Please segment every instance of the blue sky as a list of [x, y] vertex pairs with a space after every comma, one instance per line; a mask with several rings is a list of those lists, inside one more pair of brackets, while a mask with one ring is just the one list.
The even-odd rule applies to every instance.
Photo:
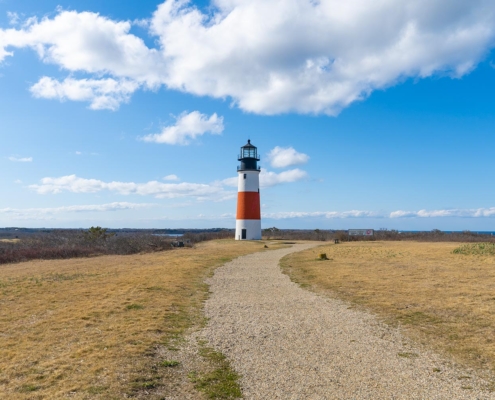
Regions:
[[253, 0], [218, 0], [214, 2], [20, 1], [0, 0], [0, 169], [0, 226], [49, 227], [88, 227], [94, 225], [113, 227], [171, 228], [234, 227], [236, 196], [235, 178], [238, 150], [250, 137], [261, 155], [262, 227], [319, 229], [382, 228], [409, 230], [495, 230], [494, 148], [495, 38], [495, 5], [487, 1], [382, 1], [373, 5], [365, 0], [352, 0], [343, 5], [335, 0], [285, 2]]

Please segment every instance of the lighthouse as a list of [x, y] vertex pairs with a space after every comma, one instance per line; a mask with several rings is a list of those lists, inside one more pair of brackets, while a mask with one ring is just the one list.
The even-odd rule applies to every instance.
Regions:
[[248, 140], [247, 144], [241, 147], [238, 159], [240, 166], [238, 166], [238, 193], [235, 240], [261, 240], [261, 224], [260, 201], [259, 180], [260, 168], [256, 165], [260, 159], [257, 153], [257, 148]]

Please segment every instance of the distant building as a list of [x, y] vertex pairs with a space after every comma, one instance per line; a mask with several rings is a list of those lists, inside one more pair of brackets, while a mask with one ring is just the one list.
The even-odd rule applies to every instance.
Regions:
[[249, 139], [247, 144], [241, 147], [238, 159], [240, 166], [238, 166], [238, 193], [235, 240], [261, 240], [261, 224], [260, 201], [259, 179], [260, 169], [256, 164], [260, 159], [257, 153], [257, 148], [251, 144]]

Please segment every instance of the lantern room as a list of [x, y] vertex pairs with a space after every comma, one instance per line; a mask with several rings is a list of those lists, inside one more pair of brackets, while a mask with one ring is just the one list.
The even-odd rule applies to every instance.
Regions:
[[241, 162], [237, 169], [238, 171], [251, 170], [255, 170], [255, 171], [259, 170], [257, 163], [260, 159], [257, 153], [257, 147], [251, 144], [249, 139], [247, 144], [241, 147], [240, 152], [238, 159]]

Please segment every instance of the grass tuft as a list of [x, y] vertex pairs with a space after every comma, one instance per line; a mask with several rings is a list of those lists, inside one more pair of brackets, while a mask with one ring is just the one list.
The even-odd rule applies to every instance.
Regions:
[[151, 378], [136, 378], [132, 384], [132, 389], [134, 389], [134, 391], [147, 390], [153, 389], [158, 387], [159, 386], [160, 386], [159, 382], [155, 379]]
[[19, 392], [23, 393], [27, 393], [36, 391], [40, 389], [40, 387], [35, 385], [30, 384], [26, 384], [19, 387]]
[[409, 352], [399, 352], [398, 355], [399, 357], [406, 358], [414, 358], [418, 357], [418, 354]]
[[144, 309], [144, 306], [139, 304], [133, 303], [132, 304], [126, 305], [126, 309], [129, 310], [139, 310]]
[[162, 361], [159, 365], [163, 367], [167, 367], [170, 368], [176, 367], [180, 365], [180, 362], [173, 360], [164, 360], [166, 361]]
[[235, 371], [231, 369], [230, 364], [224, 355], [209, 347], [206, 347], [204, 343], [200, 343], [200, 355], [209, 361], [213, 367], [212, 371], [203, 373], [193, 372], [188, 375], [193, 384], [196, 389], [203, 392], [210, 399], [223, 399], [228, 400], [237, 399], [242, 396], [241, 390], [238, 382], [239, 376]]
[[495, 243], [469, 243], [456, 248], [453, 251], [454, 254], [473, 255], [488, 255], [492, 256], [495, 255]]
[[424, 312], [418, 311], [409, 313], [405, 313], [398, 317], [398, 321], [405, 325], [415, 325], [434, 324], [441, 323], [441, 319], [431, 315], [429, 315]]
[[87, 390], [88, 393], [91, 394], [100, 394], [105, 392], [109, 387], [107, 386], [90, 386]]

